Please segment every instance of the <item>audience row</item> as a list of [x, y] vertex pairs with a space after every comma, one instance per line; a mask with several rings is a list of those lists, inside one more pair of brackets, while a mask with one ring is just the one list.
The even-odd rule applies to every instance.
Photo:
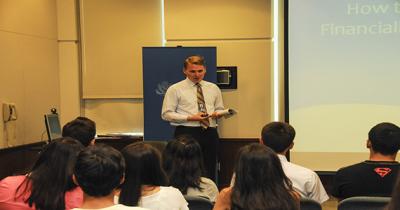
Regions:
[[[63, 126], [63, 138], [50, 142], [44, 148], [29, 174], [8, 177], [0, 181], [0, 209], [14, 209], [18, 210], [31, 209], [45, 210], [84, 209], [165, 209], [188, 210], [188, 204], [183, 195], [199, 196], [215, 202], [214, 210], [237, 209], [275, 209], [300, 209], [300, 197], [310, 198], [322, 204], [329, 198], [317, 174], [310, 169], [288, 162], [286, 155], [294, 145], [295, 131], [291, 125], [283, 122], [272, 122], [265, 125], [261, 132], [260, 143], [246, 145], [239, 150], [231, 185], [220, 192], [214, 182], [205, 176], [203, 157], [199, 143], [190, 136], [180, 136], [175, 140], [169, 141], [162, 154], [155, 148], [144, 142], [135, 143], [127, 146], [120, 152], [109, 146], [95, 144], [96, 124], [86, 117], [79, 117]], [[400, 180], [393, 189], [398, 172], [399, 164], [395, 159], [400, 146], [400, 128], [392, 123], [380, 123], [372, 128], [368, 134], [367, 147], [370, 152], [370, 160], [340, 169], [335, 176], [333, 196], [337, 197], [339, 200], [355, 196], [389, 196], [393, 193], [392, 202], [388, 205], [387, 209], [398, 209], [400, 204]]]

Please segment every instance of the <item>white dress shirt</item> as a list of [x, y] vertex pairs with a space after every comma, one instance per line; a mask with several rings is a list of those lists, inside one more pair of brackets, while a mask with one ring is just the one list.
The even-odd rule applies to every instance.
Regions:
[[[199, 121], [188, 121], [187, 118], [192, 115], [199, 113], [197, 101], [197, 85], [187, 78], [169, 87], [164, 97], [161, 115], [162, 119], [169, 121], [173, 126], [182, 126], [199, 127], [200, 125]], [[224, 110], [221, 91], [215, 84], [202, 80], [200, 83], [203, 93], [207, 111], [210, 116], [214, 112], [219, 112]], [[217, 125], [216, 119], [210, 119], [210, 127], [216, 127]]]
[[291, 181], [295, 190], [300, 193], [302, 197], [310, 198], [320, 203], [322, 203], [329, 199], [329, 197], [326, 192], [317, 174], [313, 171], [309, 169], [292, 163], [287, 161], [286, 156], [278, 154], [281, 164], [285, 174]]

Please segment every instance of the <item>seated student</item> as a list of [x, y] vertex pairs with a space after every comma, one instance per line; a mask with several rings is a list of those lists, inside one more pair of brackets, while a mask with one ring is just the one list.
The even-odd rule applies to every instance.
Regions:
[[295, 192], [289, 179], [285, 176], [279, 159], [275, 153], [269, 148], [261, 144], [255, 143], [244, 146], [240, 149], [237, 164], [235, 168], [235, 177], [234, 186], [226, 188], [221, 191], [214, 206], [214, 210], [299, 210], [300, 195], [296, 192]]
[[136, 207], [130, 207], [119, 204], [114, 204], [114, 190], [124, 181], [125, 162], [120, 152], [107, 145], [97, 145], [95, 146], [87, 147], [84, 151], [80, 152], [76, 163], [73, 177], [75, 182], [81, 187], [84, 192], [84, 198], [82, 206], [79, 208], [75, 208], [74, 210], [92, 209], [105, 210], [115, 210], [119, 209], [124, 210], [135, 209], [139, 210], [144, 208]]
[[176, 140], [169, 141], [163, 153], [162, 160], [163, 158], [163, 167], [166, 172], [169, 179], [169, 184], [174, 187], [178, 188], [184, 195], [197, 196], [204, 197], [214, 202], [219, 192], [215, 183], [210, 179], [203, 177], [204, 174], [203, 157], [201, 148], [198, 142], [188, 135], [181, 135], [183, 136], [178, 136]]
[[357, 164], [342, 168], [337, 171], [334, 182], [334, 187], [332, 195], [340, 199], [356, 196], [381, 196], [388, 197], [391, 195], [393, 187], [395, 183], [400, 164], [395, 159], [400, 146], [400, 128], [392, 123], [379, 123], [370, 130], [368, 135], [367, 146], [370, 152], [369, 160]]
[[76, 139], [82, 143], [85, 147], [91, 145], [95, 144], [96, 126], [95, 122], [85, 117], [77, 117], [77, 118], [69, 122], [63, 126], [62, 131], [62, 136], [65, 137], [70, 137]]
[[292, 126], [287, 123], [283, 122], [272, 122], [265, 125], [262, 130], [261, 135], [261, 143], [267, 146], [277, 153], [281, 163], [286, 176], [291, 180], [294, 189], [301, 194], [302, 197], [306, 197], [314, 200], [320, 203], [322, 203], [329, 199], [329, 197], [326, 192], [318, 175], [313, 171], [309, 169], [295, 164], [287, 161], [286, 156], [290, 149], [294, 147], [295, 130]]
[[154, 210], [188, 210], [188, 204], [179, 190], [173, 187], [164, 187], [167, 183], [167, 179], [165, 173], [161, 167], [161, 160], [159, 151], [150, 145], [141, 142], [137, 142], [127, 146], [121, 151], [125, 159], [127, 167], [125, 177], [125, 182], [121, 185], [121, 189], [119, 197], [119, 203], [129, 206], [138, 206]]
[[46, 210], [68, 210], [72, 208], [78, 207], [82, 204], [83, 194], [80, 188], [73, 183], [72, 178], [73, 168], [78, 154], [83, 148], [81, 143], [71, 138], [61, 138], [53, 141], [44, 147], [39, 156], [32, 169], [28, 174], [19, 176], [13, 176], [7, 177], [0, 181], [0, 209], [17, 210], [31, 210], [35, 209]]

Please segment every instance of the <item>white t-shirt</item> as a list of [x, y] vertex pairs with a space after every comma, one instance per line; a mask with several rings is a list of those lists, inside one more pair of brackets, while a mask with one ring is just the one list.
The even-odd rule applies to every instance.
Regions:
[[[144, 208], [138, 207], [134, 207], [126, 206], [121, 204], [117, 204], [109, 207], [98, 209], [95, 210], [149, 210]], [[74, 209], [71, 210], [92, 210], [90, 209], [74, 208]]]
[[139, 206], [152, 210], [189, 210], [187, 201], [184, 198], [184, 197], [181, 192], [177, 189], [173, 187], [165, 187], [161, 186], [159, 191], [151, 195], [146, 196], [142, 196], [139, 202]]
[[[321, 181], [318, 176], [315, 172], [309, 169], [292, 163], [288, 161], [284, 155], [278, 154], [283, 170], [285, 174], [290, 180], [294, 189], [303, 197], [309, 198], [314, 200], [320, 203], [327, 201], [329, 197], [324, 188]], [[233, 174], [231, 181], [231, 186], [234, 186], [235, 174]]]
[[317, 174], [313, 171], [309, 169], [292, 163], [287, 161], [286, 156], [278, 154], [283, 169], [285, 174], [291, 181], [295, 190], [300, 193], [302, 197], [310, 198], [320, 203], [322, 203], [329, 199], [329, 197], [326, 192]]
[[206, 198], [213, 202], [215, 202], [215, 200], [219, 192], [217, 187], [215, 183], [210, 179], [203, 177], [201, 177], [201, 182], [200, 186], [202, 189], [202, 191], [196, 188], [188, 188], [187, 191], [186, 195], [193, 196], [197, 196]]

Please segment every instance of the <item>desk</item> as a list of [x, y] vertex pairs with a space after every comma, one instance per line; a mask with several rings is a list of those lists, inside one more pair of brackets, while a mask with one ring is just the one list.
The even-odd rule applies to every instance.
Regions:
[[42, 148], [47, 142], [42, 141], [40, 142], [34, 143], [16, 146], [15, 147], [3, 148], [0, 151], [0, 180], [8, 176], [15, 175], [19, 175], [26, 174], [30, 170], [37, 159]]

